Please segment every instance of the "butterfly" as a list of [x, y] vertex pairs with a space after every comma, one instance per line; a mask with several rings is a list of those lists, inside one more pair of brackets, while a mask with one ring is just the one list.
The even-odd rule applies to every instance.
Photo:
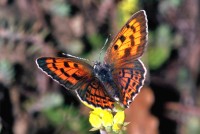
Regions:
[[131, 16], [131, 17], [123, 27], [112, 41], [107, 50], [103, 62], [96, 61], [92, 67], [87, 61], [77, 57], [67, 54], [66, 53], [66, 57], [42, 57], [37, 59], [36, 62], [38, 67], [49, 76], [67, 89], [75, 91], [77, 95], [82, 102], [86, 104], [94, 107], [98, 107], [104, 109], [113, 110], [115, 106], [115, 103], [120, 104], [120, 106], [127, 109], [135, 97], [139, 92], [144, 83], [146, 72], [146, 70], [143, 64], [139, 59], [142, 55], [147, 45], [148, 31], [146, 12], [143, 10], [141, 10], [136, 13]]

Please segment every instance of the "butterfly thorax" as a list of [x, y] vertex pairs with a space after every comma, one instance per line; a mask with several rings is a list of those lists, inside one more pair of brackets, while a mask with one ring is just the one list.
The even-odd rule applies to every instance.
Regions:
[[94, 65], [94, 73], [96, 77], [100, 80], [105, 88], [106, 91], [105, 91], [114, 101], [118, 101], [121, 100], [122, 97], [121, 96], [120, 91], [118, 87], [114, 81], [113, 78], [112, 74], [113, 68], [108, 64], [104, 64], [103, 62], [103, 64], [99, 62], [96, 62]]
[[112, 80], [112, 70], [110, 65], [106, 64], [101, 64], [100, 62], [96, 62], [98, 63], [95, 63], [94, 68], [94, 73], [97, 78], [101, 80], [100, 81], [104, 82], [108, 82]]

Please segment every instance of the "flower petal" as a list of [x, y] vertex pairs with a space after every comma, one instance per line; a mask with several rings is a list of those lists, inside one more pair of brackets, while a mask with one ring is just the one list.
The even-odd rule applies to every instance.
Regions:
[[112, 113], [106, 110], [103, 110], [102, 123], [104, 127], [112, 126], [113, 122], [113, 117]]
[[118, 124], [116, 122], [114, 125], [113, 123], [112, 130], [117, 133], [120, 131], [120, 128]]
[[97, 115], [93, 112], [91, 112], [89, 117], [89, 121], [91, 125], [95, 128], [100, 128], [102, 126], [102, 122], [99, 116]]
[[114, 123], [123, 124], [124, 123], [125, 115], [124, 111], [120, 111], [119, 113], [118, 111], [114, 117]]

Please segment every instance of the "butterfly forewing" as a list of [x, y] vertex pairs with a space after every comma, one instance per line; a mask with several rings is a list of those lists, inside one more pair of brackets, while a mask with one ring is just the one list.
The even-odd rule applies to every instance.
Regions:
[[62, 85], [66, 88], [70, 90], [74, 90], [78, 88], [92, 76], [92, 67], [88, 64], [87, 63], [75, 58], [65, 58], [61, 57], [57, 58], [49, 57], [41, 57], [43, 58], [38, 58], [36, 61], [39, 68], [51, 77]]
[[130, 60], [139, 58], [143, 53], [147, 43], [147, 33], [148, 35], [147, 28], [147, 20], [145, 11], [141, 10], [133, 15], [128, 21], [122, 28], [115, 38], [113, 40], [106, 53], [106, 55], [104, 59], [106, 63], [112, 64], [115, 65], [124, 61], [125, 60]]

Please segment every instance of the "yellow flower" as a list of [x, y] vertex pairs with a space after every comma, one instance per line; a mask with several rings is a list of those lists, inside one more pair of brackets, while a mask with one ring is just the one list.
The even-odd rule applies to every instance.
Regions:
[[104, 113], [103, 112], [105, 111], [100, 108], [93, 108], [95, 109], [91, 112], [97, 115], [98, 115], [101, 119]]
[[106, 110], [103, 110], [102, 123], [104, 127], [112, 126], [113, 122], [113, 117], [112, 113]]
[[124, 123], [125, 115], [124, 111], [119, 111], [119, 113], [118, 111], [114, 117], [114, 123], [121, 124], [123, 124]]
[[90, 124], [95, 128], [100, 128], [102, 126], [102, 122], [101, 119], [98, 114], [97, 115], [94, 111], [90, 113], [89, 120]]
[[117, 133], [119, 132], [121, 128], [119, 124], [115, 123], [114, 125], [113, 123], [112, 130]]
[[121, 1], [119, 4], [119, 7], [121, 11], [125, 13], [135, 11], [133, 10], [137, 10], [138, 6], [138, 0], [123, 0], [125, 1]]
[[[112, 113], [106, 110], [103, 110], [99, 108], [95, 108], [94, 111], [91, 112], [90, 117], [91, 118], [93, 118], [97, 119], [98, 121], [101, 120], [102, 125], [105, 127], [112, 126], [113, 121], [113, 117]], [[90, 119], [92, 121], [90, 123], [92, 124], [93, 122], [97, 122], [95, 120], [91, 119]], [[93, 125], [91, 126], [95, 127]], [[98, 116], [98, 119], [97, 118]]]
[[117, 133], [122, 130], [123, 124], [124, 124], [124, 120], [125, 116], [124, 111], [121, 111], [117, 112], [115, 116], [114, 115], [112, 130], [113, 128], [113, 131]]
[[121, 25], [125, 23], [130, 17], [131, 14], [137, 10], [139, 6], [138, 5], [139, 1], [137, 0], [122, 0], [124, 1], [120, 1], [119, 5], [118, 3], [118, 8], [117, 8], [119, 13], [117, 14], [120, 14], [120, 20], [122, 20]]
[[117, 133], [122, 132], [124, 127], [125, 127], [124, 125], [124, 121], [125, 115], [124, 111], [118, 111], [113, 118], [113, 114], [112, 112], [107, 110], [103, 110], [100, 108], [94, 108], [94, 109], [90, 114], [89, 120], [90, 124], [94, 127], [90, 130], [93, 131], [100, 129], [105, 130], [107, 132], [113, 132]]

